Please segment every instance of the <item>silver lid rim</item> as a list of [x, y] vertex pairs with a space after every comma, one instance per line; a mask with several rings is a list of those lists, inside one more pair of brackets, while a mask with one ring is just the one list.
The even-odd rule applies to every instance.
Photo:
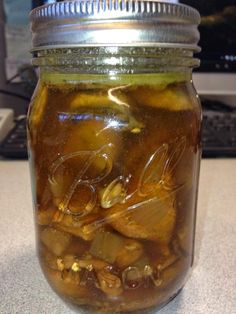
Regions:
[[185, 5], [155, 0], [72, 0], [45, 5], [33, 10], [30, 15], [32, 35], [33, 47], [32, 51], [52, 48], [79, 47], [117, 46], [150, 47], [182, 48], [194, 51], [199, 51], [198, 43], [199, 39], [199, 33], [197, 28], [200, 22], [200, 16], [197, 10]]
[[179, 4], [154, 0], [69, 0], [61, 2], [43, 5], [34, 9], [30, 12], [30, 20], [38, 19], [39, 20], [45, 20], [55, 18], [63, 18], [82, 17], [92, 20], [100, 19], [101, 20], [111, 19], [113, 12], [117, 19], [121, 18], [137, 18], [139, 14], [146, 14], [150, 16], [154, 15], [155, 16], [159, 15], [164, 16], [174, 16], [180, 18], [184, 18], [186, 21], [189, 20], [195, 24], [199, 24], [201, 19], [198, 11], [190, 6], [183, 4]]

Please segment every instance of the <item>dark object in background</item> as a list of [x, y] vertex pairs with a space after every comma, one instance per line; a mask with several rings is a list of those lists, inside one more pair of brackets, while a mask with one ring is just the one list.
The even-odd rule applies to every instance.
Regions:
[[198, 55], [201, 60], [201, 67], [196, 71], [205, 72], [236, 72], [236, 35], [235, 37], [236, 29], [236, 0], [213, 0], [209, 1], [201, 0], [183, 0], [179, 2], [195, 7], [200, 12], [202, 19], [201, 24], [199, 28], [201, 37], [199, 44], [203, 51]]
[[204, 99], [202, 100], [203, 110], [203, 126], [202, 137], [203, 153], [203, 157], [236, 157], [236, 109], [220, 102], [211, 100]]
[[22, 116], [15, 120], [15, 126], [10, 132], [0, 146], [0, 156], [2, 156], [9, 159], [26, 159], [28, 158], [27, 149], [26, 126], [26, 116]]
[[[48, 3], [53, 3], [51, 2], [53, 1], [41, 0], [32, 0], [32, 9], [36, 8], [37, 7], [41, 6]], [[52, 2], [56, 2], [57, 1], [55, 1]]]
[[32, 9], [36, 8], [37, 7], [42, 6], [42, 5], [56, 2], [60, 2], [63, 0], [59, 1], [61, 0], [32, 0]]
[[[232, 112], [236, 111], [236, 108], [226, 104], [220, 101], [214, 100], [210, 100], [206, 98], [205, 99], [203, 95], [201, 98], [202, 105], [204, 112], [207, 111], [212, 111], [223, 112], [227, 113], [228, 112]], [[204, 113], [203, 114], [204, 116]]]
[[29, 96], [27, 97], [30, 99], [36, 87], [38, 79], [35, 68], [32, 65], [28, 64], [23, 64], [19, 66], [16, 74], [7, 81], [7, 85], [8, 84], [15, 80], [14, 79], [19, 77], [21, 80], [20, 84], [24, 93]]

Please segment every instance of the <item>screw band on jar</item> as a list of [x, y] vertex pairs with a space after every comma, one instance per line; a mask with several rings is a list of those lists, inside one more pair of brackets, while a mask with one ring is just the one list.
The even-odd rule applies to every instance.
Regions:
[[[34, 9], [30, 15], [33, 40], [33, 50], [37, 50], [60, 47], [60, 48], [108, 46], [130, 46], [137, 47], [142, 46], [146, 47], [179, 48], [189, 49], [193, 51], [198, 51], [199, 32], [197, 28], [200, 22], [200, 15], [196, 10], [188, 6], [184, 5], [154, 1], [123, 0], [97, 1], [92, 1], [88, 0], [82, 1], [65, 1], [48, 5]], [[48, 30], [50, 26], [50, 33]]]

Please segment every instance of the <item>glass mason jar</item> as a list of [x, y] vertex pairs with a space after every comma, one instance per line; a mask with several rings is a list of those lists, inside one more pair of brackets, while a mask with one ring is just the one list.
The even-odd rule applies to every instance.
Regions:
[[74, 1], [57, 3], [35, 9], [31, 14], [34, 58], [33, 63], [40, 67], [40, 79], [30, 106], [28, 121], [29, 154], [31, 167], [38, 254], [42, 270], [53, 290], [66, 301], [82, 309], [88, 309], [88, 313], [119, 313], [159, 308], [172, 299], [183, 287], [193, 263], [195, 216], [201, 147], [200, 142], [201, 113], [199, 100], [192, 82], [192, 68], [198, 65], [198, 60], [193, 59], [193, 52], [197, 50], [199, 14], [188, 6], [155, 2], [111, 2], [107, 7], [105, 2], [82, 2]]

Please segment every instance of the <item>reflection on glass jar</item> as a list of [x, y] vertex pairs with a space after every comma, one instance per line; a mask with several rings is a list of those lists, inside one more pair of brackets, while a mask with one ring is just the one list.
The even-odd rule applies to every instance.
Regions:
[[[191, 56], [193, 52], [182, 48], [136, 47], [102, 47], [52, 48], [39, 49], [34, 63], [40, 66], [40, 80], [31, 103], [28, 124], [29, 147], [34, 197], [38, 252], [42, 270], [53, 289], [66, 301], [83, 308], [89, 308], [90, 313], [121, 313], [161, 306], [175, 296], [185, 283], [193, 262], [193, 251], [195, 216], [200, 154], [200, 128], [201, 114], [199, 101], [191, 81], [191, 67], [197, 63]], [[75, 64], [79, 60], [80, 66]]]

